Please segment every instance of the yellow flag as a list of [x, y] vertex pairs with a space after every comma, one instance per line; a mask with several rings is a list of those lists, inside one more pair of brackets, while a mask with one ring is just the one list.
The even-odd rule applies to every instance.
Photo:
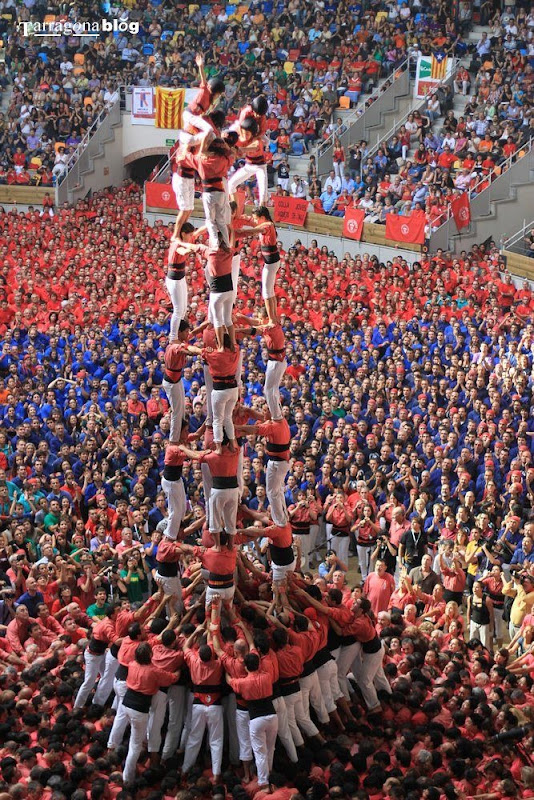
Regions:
[[179, 129], [182, 125], [182, 117], [185, 95], [185, 89], [181, 88], [177, 89], [173, 89], [157, 86], [155, 93], [155, 126], [159, 128], [172, 129]]

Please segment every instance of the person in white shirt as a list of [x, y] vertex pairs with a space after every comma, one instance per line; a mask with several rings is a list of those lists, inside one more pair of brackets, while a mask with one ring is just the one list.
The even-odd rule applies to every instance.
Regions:
[[291, 187], [291, 193], [293, 197], [300, 198], [305, 198], [307, 194], [307, 190], [308, 186], [307, 182], [297, 175], [295, 175], [292, 182]]
[[334, 170], [330, 170], [328, 178], [325, 181], [323, 188], [325, 191], [330, 185], [333, 190], [336, 194], [339, 194], [341, 190], [341, 179], [337, 176], [335, 174]]

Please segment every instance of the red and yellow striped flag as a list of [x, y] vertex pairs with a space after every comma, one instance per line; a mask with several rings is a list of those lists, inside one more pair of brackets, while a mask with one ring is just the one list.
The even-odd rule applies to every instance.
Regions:
[[431, 59], [431, 78], [435, 80], [444, 80], [446, 76], [447, 66], [447, 55], [443, 52], [437, 52], [436, 54], [432, 54]]
[[159, 128], [172, 129], [179, 129], [182, 125], [182, 115], [184, 106], [185, 92], [185, 88], [173, 89], [157, 86], [155, 93], [155, 126]]

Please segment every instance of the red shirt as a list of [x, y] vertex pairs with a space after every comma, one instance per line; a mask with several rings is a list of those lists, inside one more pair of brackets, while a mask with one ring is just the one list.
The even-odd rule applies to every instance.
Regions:
[[188, 104], [187, 111], [194, 115], [201, 116], [208, 110], [212, 100], [211, 92], [208, 85], [207, 81], [201, 82], [201, 84], [195, 97], [192, 102]]
[[96, 623], [92, 630], [92, 637], [98, 641], [108, 645], [115, 641], [117, 637], [114, 621], [107, 617], [106, 618]]
[[236, 566], [237, 552], [236, 548], [231, 549], [223, 548], [219, 553], [211, 548], [194, 547], [194, 555], [199, 557], [204, 567], [214, 574], [222, 576], [229, 575], [233, 575]]
[[279, 650], [275, 651], [276, 657], [278, 661], [280, 678], [286, 678], [299, 677], [302, 672], [304, 663], [304, 657], [302, 649], [298, 644], [288, 644]]
[[267, 421], [256, 426], [259, 435], [266, 437], [267, 441], [266, 447], [266, 451], [270, 458], [278, 461], [282, 460], [289, 461], [289, 449], [291, 437], [290, 430], [287, 420], [283, 418], [280, 420], [273, 420]]
[[228, 350], [220, 351], [207, 348], [203, 349], [202, 354], [203, 360], [207, 363], [210, 374], [213, 378], [235, 376], [238, 368], [240, 356], [240, 352], [237, 346], [234, 351]]
[[167, 647], [161, 643], [153, 644], [153, 665], [160, 669], [175, 672], [181, 668], [184, 662], [184, 655], [182, 651]]
[[239, 451], [231, 452], [227, 447], [223, 447], [223, 451], [221, 455], [214, 451], [207, 452], [199, 454], [198, 461], [208, 465], [212, 477], [233, 477], [237, 475]]
[[176, 681], [176, 677], [173, 673], [157, 667], [154, 664], [142, 665], [133, 660], [129, 665], [128, 672], [128, 676], [126, 682], [127, 688], [145, 695], [155, 695], [162, 686], [169, 686]]
[[223, 179], [225, 179], [234, 159], [230, 152], [225, 155], [220, 155], [208, 152], [194, 158], [194, 165], [200, 176], [204, 193], [213, 191], [224, 192], [225, 190]]
[[182, 379], [182, 371], [186, 362], [186, 356], [185, 345], [181, 343], [173, 343], [168, 345], [165, 351], [164, 363], [165, 365], [165, 376], [170, 382], [175, 383]]
[[200, 657], [197, 651], [189, 650], [184, 654], [185, 661], [189, 667], [191, 678], [193, 685], [194, 697], [199, 700], [203, 705], [212, 705], [220, 700], [224, 681], [222, 661], [213, 658], [208, 662], [203, 662]]
[[273, 683], [268, 673], [259, 670], [249, 673], [246, 677], [240, 678], [230, 678], [229, 682], [233, 690], [241, 696], [246, 701], [251, 701], [263, 699], [272, 697], [273, 691]]
[[279, 361], [283, 361], [285, 357], [285, 336], [281, 325], [277, 324], [276, 325], [270, 326], [264, 329], [264, 338], [265, 344], [268, 350], [268, 354], [269, 360]]
[[263, 530], [263, 535], [269, 538], [274, 545], [281, 548], [291, 547], [293, 541], [291, 525], [288, 523], [284, 526], [273, 525]]
[[120, 664], [127, 667], [133, 661], [136, 650], [140, 643], [140, 640], [133, 640], [129, 637], [125, 637], [122, 642], [117, 655], [117, 659]]

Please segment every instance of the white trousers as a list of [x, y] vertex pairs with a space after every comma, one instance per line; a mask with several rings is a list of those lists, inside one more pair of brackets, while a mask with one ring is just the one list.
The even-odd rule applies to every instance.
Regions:
[[233, 304], [234, 306], [237, 298], [238, 286], [240, 270], [240, 254], [238, 253], [233, 256], [232, 263], [232, 272], [233, 294]]
[[202, 192], [202, 199], [206, 221], [206, 226], [209, 236], [209, 247], [216, 250], [219, 246], [219, 235], [226, 246], [229, 247], [229, 225], [231, 217], [228, 194], [225, 192], [215, 191], [213, 192]]
[[180, 685], [174, 685], [168, 688], [167, 702], [169, 713], [168, 726], [162, 754], [162, 760], [166, 760], [174, 755], [178, 747], [183, 725], [186, 700], [186, 694], [185, 687]]
[[310, 527], [309, 542], [310, 540], [310, 563], [313, 564], [314, 560], [320, 563], [320, 554], [318, 554], [316, 549], [319, 532], [319, 524], [311, 524]]
[[273, 704], [278, 721], [277, 734], [289, 758], [292, 763], [297, 763], [298, 758], [294, 741], [290, 730], [287, 709], [283, 697], [278, 697], [273, 699]]
[[233, 420], [233, 412], [238, 399], [238, 387], [233, 388], [213, 390], [211, 397], [213, 413], [213, 435], [215, 443], [222, 443], [225, 431], [229, 441], [235, 439], [235, 430]]
[[213, 380], [208, 368], [205, 364], [203, 368], [204, 376], [204, 382], [206, 390], [206, 425], [211, 428], [213, 421], [212, 398], [213, 384]]
[[118, 662], [109, 649], [108, 649], [106, 653], [104, 672], [101, 676], [94, 696], [92, 702], [94, 705], [104, 705], [108, 699], [113, 690], [115, 676], [118, 666]]
[[280, 401], [280, 385], [283, 379], [284, 374], [287, 368], [287, 363], [285, 359], [283, 361], [269, 360], [267, 366], [265, 376], [264, 394], [272, 419], [277, 420], [282, 419], [282, 409]]
[[160, 690], [154, 696], [151, 705], [149, 715], [147, 732], [148, 742], [148, 751], [151, 753], [158, 753], [161, 747], [162, 733], [162, 728], [164, 723], [167, 706], [167, 694]]
[[195, 182], [194, 179], [184, 178], [176, 172], [173, 174], [171, 183], [176, 199], [177, 206], [180, 211], [194, 211], [194, 197], [195, 193], [194, 186]]
[[272, 576], [273, 582], [282, 582], [286, 577], [287, 573], [295, 571], [296, 565], [296, 558], [290, 564], [286, 565], [277, 565], [271, 561], [271, 566]]
[[221, 292], [216, 292], [210, 291], [208, 313], [211, 317], [211, 321], [215, 328], [230, 327], [233, 325], [232, 315], [234, 291], [232, 283], [232, 290]]
[[172, 540], [176, 540], [180, 531], [180, 527], [186, 511], [186, 496], [184, 482], [181, 477], [177, 480], [170, 481], [163, 476], [161, 482], [162, 488], [166, 496], [169, 513], [168, 518], [168, 523], [165, 535]]
[[280, 266], [281, 261], [279, 260], [271, 264], [264, 263], [262, 270], [262, 297], [264, 300], [270, 298], [275, 297], [275, 282]]
[[[210, 133], [213, 129], [210, 123], [202, 116], [191, 113], [188, 109], [184, 109], [182, 116], [182, 128], [192, 127], [203, 133]], [[180, 136], [181, 138], [182, 130]]]
[[267, 465], [266, 476], [266, 493], [269, 501], [271, 514], [274, 524], [282, 527], [286, 525], [289, 518], [284, 493], [285, 479], [289, 470], [289, 463], [286, 461], [279, 461], [269, 460]]
[[268, 189], [267, 170], [266, 165], [245, 164], [231, 176], [228, 182], [228, 190], [230, 195], [234, 194], [237, 187], [252, 177], [256, 177], [259, 199], [259, 204], [262, 205], [266, 203], [268, 199]]
[[278, 719], [276, 714], [259, 717], [250, 720], [250, 740], [256, 763], [258, 784], [261, 787], [269, 784], [269, 775], [272, 768], [276, 739], [278, 728]]
[[192, 705], [191, 727], [187, 741], [184, 758], [182, 772], [187, 773], [195, 763], [202, 744], [204, 733], [207, 727], [213, 774], [220, 776], [223, 751], [224, 735], [224, 723], [222, 706], [218, 705], [206, 706], [198, 703]]
[[345, 536], [331, 535], [328, 541], [328, 547], [334, 551], [340, 560], [347, 564], [348, 564], [349, 553], [350, 537], [349, 535]]
[[236, 519], [239, 500], [239, 488], [219, 489], [212, 488], [210, 495], [210, 516], [209, 529], [211, 533], [216, 533], [220, 532], [224, 529], [228, 535], [235, 535], [236, 529]]
[[310, 544], [310, 534], [306, 534], [302, 535], [298, 534], [294, 534], [294, 541], [301, 544], [300, 545], [301, 560], [300, 569], [306, 572], [309, 568]]
[[336, 657], [337, 665], [339, 686], [346, 700], [350, 700], [350, 693], [349, 682], [347, 676], [352, 669], [353, 665], [359, 654], [361, 646], [359, 641], [351, 644], [341, 646]]
[[84, 680], [77, 694], [73, 708], [79, 708], [84, 706], [89, 695], [96, 683], [98, 675], [103, 675], [105, 670], [106, 653], [99, 655], [91, 654], [87, 648], [84, 654], [85, 669]]
[[492, 639], [490, 631], [490, 625], [480, 625], [472, 621], [471, 620], [469, 627], [469, 639], [475, 638], [479, 639], [486, 648], [491, 649], [492, 643], [491, 639]]
[[250, 738], [250, 717], [248, 711], [237, 708], [236, 711], [236, 725], [239, 744], [239, 759], [243, 762], [251, 761], [253, 756]]
[[283, 698], [286, 706], [289, 726], [296, 747], [300, 747], [304, 744], [304, 740], [301, 731], [308, 737], [313, 737], [319, 733], [318, 729], [311, 720], [309, 714], [305, 712], [302, 701], [302, 695], [300, 689], [298, 692], [288, 695]]
[[122, 701], [127, 689], [126, 680], [117, 680], [115, 677], [114, 684], [114, 689], [117, 702], [116, 713], [110, 733], [108, 741], [108, 748], [115, 749], [121, 745], [125, 731], [129, 723]]
[[324, 700], [322, 696], [318, 676], [316, 670], [309, 675], [300, 678], [300, 683], [302, 700], [304, 713], [309, 715], [310, 704], [315, 711], [319, 720], [323, 724], [329, 723], [329, 716], [325, 706]]
[[382, 690], [390, 694], [392, 689], [384, 674], [383, 665], [384, 650], [383, 644], [378, 652], [370, 654], [364, 653], [360, 648], [360, 652], [356, 657], [353, 664], [352, 671], [360, 689], [364, 700], [368, 709], [373, 709], [378, 708], [380, 704], [377, 695], [377, 690]]
[[334, 659], [330, 659], [317, 669], [317, 673], [322, 696], [324, 700], [325, 705], [328, 715], [337, 710], [336, 700], [343, 696], [339, 684], [337, 664]]
[[203, 490], [205, 502], [205, 506], [206, 520], [209, 526], [210, 518], [210, 500], [212, 489], [213, 482], [212, 478], [211, 473], [207, 464], [202, 463], [201, 466]]
[[362, 583], [368, 577], [370, 569], [371, 561], [371, 557], [373, 550], [373, 546], [367, 546], [357, 545], [357, 551]]
[[503, 608], [494, 608], [494, 634], [496, 639], [501, 640], [504, 638], [505, 626], [503, 618]]
[[126, 786], [134, 782], [136, 774], [136, 768], [139, 757], [144, 744], [146, 742], [149, 714], [126, 707], [124, 707], [126, 715], [131, 727], [130, 737], [128, 745], [128, 750], [123, 772], [123, 781]]
[[184, 751], [188, 740], [191, 729], [192, 721], [192, 713], [194, 697], [192, 691], [186, 691], [184, 711], [184, 722], [182, 732], [180, 739], [180, 749]]
[[181, 434], [182, 423], [185, 411], [185, 392], [182, 380], [172, 383], [168, 381], [164, 378], [162, 382], [170, 407], [170, 426], [169, 439], [172, 441], [178, 441]]
[[235, 584], [234, 586], [223, 588], [218, 588], [207, 586], [206, 593], [205, 600], [207, 606], [214, 597], [218, 596], [223, 600], [232, 601], [234, 597], [235, 593]]
[[170, 332], [170, 340], [178, 339], [179, 327], [180, 321], [185, 318], [187, 310], [187, 301], [188, 299], [186, 279], [184, 278], [177, 280], [166, 277], [165, 284], [173, 306], [173, 312], [171, 317]]
[[179, 575], [173, 576], [162, 576], [157, 569], [155, 577], [158, 585], [162, 587], [164, 594], [169, 596], [172, 598], [167, 604], [167, 611], [169, 618], [176, 612], [181, 612], [183, 609], [181, 580]]

